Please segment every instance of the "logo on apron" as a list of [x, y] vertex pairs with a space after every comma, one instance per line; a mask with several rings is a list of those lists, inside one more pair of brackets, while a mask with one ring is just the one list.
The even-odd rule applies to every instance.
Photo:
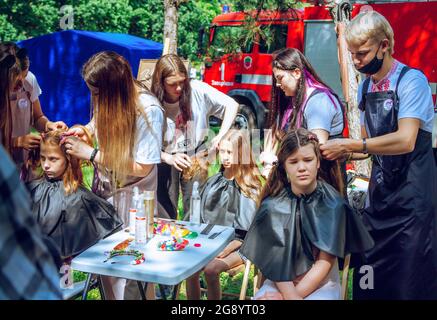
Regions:
[[388, 111], [392, 109], [393, 105], [393, 101], [392, 99], [388, 99], [384, 101], [383, 106], [384, 110]]
[[18, 107], [21, 109], [25, 109], [29, 107], [29, 103], [27, 99], [22, 98], [18, 100]]

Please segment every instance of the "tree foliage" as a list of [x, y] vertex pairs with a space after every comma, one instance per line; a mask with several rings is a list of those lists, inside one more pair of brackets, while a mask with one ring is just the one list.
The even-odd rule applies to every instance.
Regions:
[[303, 8], [306, 4], [299, 0], [233, 0], [231, 4], [233, 11], [242, 11], [247, 13], [243, 27], [233, 30], [229, 30], [225, 33], [219, 34], [220, 40], [217, 41], [217, 45], [213, 44], [209, 49], [207, 55], [213, 59], [224, 54], [237, 54], [241, 52], [245, 52], [246, 48], [251, 47], [252, 43], [261, 42], [270, 47], [275, 39], [275, 32], [280, 32], [271, 28], [268, 24], [260, 25], [257, 23], [257, 19], [260, 12], [264, 10], [274, 10], [283, 11], [292, 8]]
[[[132, 34], [159, 42], [163, 42], [164, 9], [163, 0], [35, 0], [31, 1], [15, 0], [0, 0], [0, 40], [17, 41], [61, 30], [60, 21], [63, 15], [60, 11], [61, 6], [68, 5], [73, 6], [74, 22], [73, 29], [96, 31], [126, 33]], [[220, 0], [191, 0], [181, 3], [179, 9], [179, 23], [178, 34], [179, 52], [182, 56], [192, 59], [196, 59], [198, 31], [201, 26], [208, 25], [215, 16], [220, 13]]]

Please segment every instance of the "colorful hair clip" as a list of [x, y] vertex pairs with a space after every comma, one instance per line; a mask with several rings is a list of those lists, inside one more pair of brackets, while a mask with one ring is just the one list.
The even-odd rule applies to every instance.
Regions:
[[311, 133], [311, 134], [308, 135], [308, 140], [313, 141], [319, 142], [317, 135]]

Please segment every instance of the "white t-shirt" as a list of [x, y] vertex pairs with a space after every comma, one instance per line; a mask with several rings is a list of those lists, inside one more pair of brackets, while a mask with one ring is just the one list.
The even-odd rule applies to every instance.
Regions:
[[169, 153], [193, 151], [208, 136], [209, 122], [209, 117], [214, 116], [218, 118], [223, 119], [226, 107], [237, 103], [234, 99], [216, 89], [204, 82], [196, 80], [190, 80], [191, 90], [191, 100], [192, 120], [187, 125], [187, 129], [184, 133], [176, 129], [176, 125], [175, 121], [178, 114], [179, 103], [169, 104], [165, 102], [163, 104], [166, 111], [167, 125], [164, 141], [164, 151]]
[[[142, 115], [137, 115], [136, 125], [137, 135], [135, 140], [133, 154], [135, 162], [142, 164], [157, 164], [161, 162], [162, 134], [162, 127], [164, 118], [163, 111], [158, 100], [150, 94], [142, 93], [139, 97], [140, 105], [146, 116]], [[127, 176], [124, 182], [123, 189], [132, 191], [133, 185], [138, 185], [141, 190], [156, 190], [157, 170], [152, 170], [146, 178], [131, 176]], [[109, 173], [106, 169], [100, 167], [99, 173], [99, 177], [103, 185], [103, 191], [100, 191], [98, 195], [106, 199], [110, 198], [114, 189], [112, 185]], [[130, 203], [129, 197], [123, 198], [122, 202], [126, 205]], [[88, 127], [93, 129], [95, 123], [91, 122]], [[119, 190], [119, 194], [123, 194], [124, 190]]]
[[134, 145], [134, 158], [136, 162], [143, 164], [156, 164], [161, 162], [162, 134], [163, 133], [162, 128], [164, 119], [163, 112], [158, 100], [154, 97], [148, 94], [141, 94], [139, 98], [142, 107], [147, 118], [147, 119], [142, 115], [137, 116], [137, 134], [136, 141]]
[[30, 98], [32, 103], [36, 101], [42, 93], [42, 91], [34, 74], [30, 71], [28, 71], [28, 73], [23, 84], [26, 90], [27, 91], [31, 93], [31, 94]]
[[[404, 118], [415, 118], [420, 120], [420, 128], [425, 131], [432, 132], [433, 127], [434, 113], [431, 91], [427, 78], [422, 72], [411, 68], [403, 77], [400, 82], [398, 87], [399, 105], [398, 120]], [[368, 92], [375, 92], [391, 90], [395, 90], [396, 84], [402, 69], [405, 65], [395, 60], [395, 64], [390, 72], [375, 85], [371, 79]], [[361, 101], [364, 80], [358, 88], [358, 105]], [[363, 127], [364, 124], [364, 112], [360, 112], [360, 122]]]

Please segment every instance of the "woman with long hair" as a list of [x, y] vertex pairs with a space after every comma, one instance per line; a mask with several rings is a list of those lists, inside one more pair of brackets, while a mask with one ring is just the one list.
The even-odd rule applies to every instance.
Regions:
[[[270, 130], [265, 139], [264, 151], [261, 155], [261, 161], [264, 165], [266, 176], [276, 158], [275, 154], [281, 139], [287, 131], [299, 128], [305, 128], [316, 134], [321, 144], [325, 143], [329, 139], [341, 137], [345, 126], [343, 106], [338, 97], [332, 89], [321, 80], [307, 59], [298, 49], [286, 48], [276, 51], [273, 55], [272, 69], [273, 73], [272, 93], [268, 124]], [[324, 179], [342, 193], [344, 192], [344, 178], [339, 173], [345, 174], [345, 167], [342, 171], [338, 161], [322, 161], [322, 174]]]
[[185, 216], [189, 211], [189, 201], [194, 181], [205, 182], [200, 176], [194, 176], [189, 182], [181, 178], [181, 171], [191, 167], [193, 157], [208, 149], [206, 142], [209, 132], [209, 117], [214, 116], [223, 120], [220, 130], [217, 136], [212, 139], [211, 145], [214, 150], [220, 141], [233, 124], [238, 108], [238, 102], [205, 83], [197, 80], [190, 80], [187, 69], [182, 61], [177, 55], [169, 54], [161, 57], [157, 63], [152, 78], [151, 90], [162, 104], [164, 109], [167, 125], [162, 156], [163, 163], [159, 165], [159, 176], [158, 197], [161, 204], [172, 218], [177, 218], [177, 211], [180, 188], [182, 192]]
[[19, 62], [16, 57], [12, 48], [4, 46], [0, 46], [0, 134], [1, 142], [7, 152], [11, 155], [12, 149], [12, 123], [11, 104], [10, 93], [16, 85], [19, 80], [21, 75]]
[[287, 132], [283, 139], [278, 153], [278, 157], [260, 197], [261, 203], [254, 220], [247, 234], [243, 245], [239, 251], [259, 268], [266, 280], [256, 296], [257, 299], [340, 299], [339, 272], [337, 258], [352, 252], [363, 252], [372, 247], [373, 243], [358, 214], [351, 209], [340, 194], [331, 186], [319, 178], [320, 158], [318, 137], [304, 128]]
[[8, 50], [15, 55], [20, 69], [20, 73], [16, 80], [15, 84], [10, 92], [10, 109], [12, 121], [12, 149], [11, 154], [15, 162], [21, 171], [21, 178], [25, 181], [31, 180], [26, 165], [29, 155], [29, 151], [39, 149], [40, 135], [31, 133], [31, 126], [41, 133], [49, 130], [64, 129], [68, 128], [62, 121], [52, 122], [45, 116], [41, 108], [38, 96], [42, 93], [35, 76], [29, 71], [30, 61], [26, 49], [18, 47], [14, 42], [5, 42], [0, 44], [0, 51]]
[[[67, 137], [64, 141], [67, 153], [82, 159], [90, 160], [95, 166], [95, 177], [93, 185], [94, 192], [113, 203], [126, 226], [128, 225], [128, 213], [132, 203], [133, 189], [136, 185], [141, 190], [157, 191], [157, 171], [156, 164], [161, 162], [162, 128], [164, 119], [162, 109], [158, 100], [134, 78], [128, 61], [116, 52], [105, 51], [96, 54], [87, 61], [83, 67], [82, 75], [91, 93], [91, 98], [93, 109], [93, 116], [91, 122], [86, 126], [95, 138], [98, 148], [92, 148], [76, 137]], [[119, 280], [113, 279], [113, 292], [109, 292], [109, 298], [123, 299], [124, 293], [124, 284]], [[81, 137], [85, 132], [80, 129], [71, 129], [69, 134]]]
[[[220, 284], [219, 277], [221, 273], [243, 263], [238, 251], [251, 224], [256, 211], [256, 206], [261, 188], [261, 174], [254, 160], [247, 135], [244, 131], [232, 129], [223, 137], [219, 145], [220, 172], [209, 178], [201, 192], [201, 217], [203, 223], [235, 227], [235, 237], [219, 255], [203, 269], [206, 278], [208, 291], [208, 299], [217, 300], [221, 298]], [[200, 299], [199, 271], [187, 280], [187, 293], [188, 299]]]

